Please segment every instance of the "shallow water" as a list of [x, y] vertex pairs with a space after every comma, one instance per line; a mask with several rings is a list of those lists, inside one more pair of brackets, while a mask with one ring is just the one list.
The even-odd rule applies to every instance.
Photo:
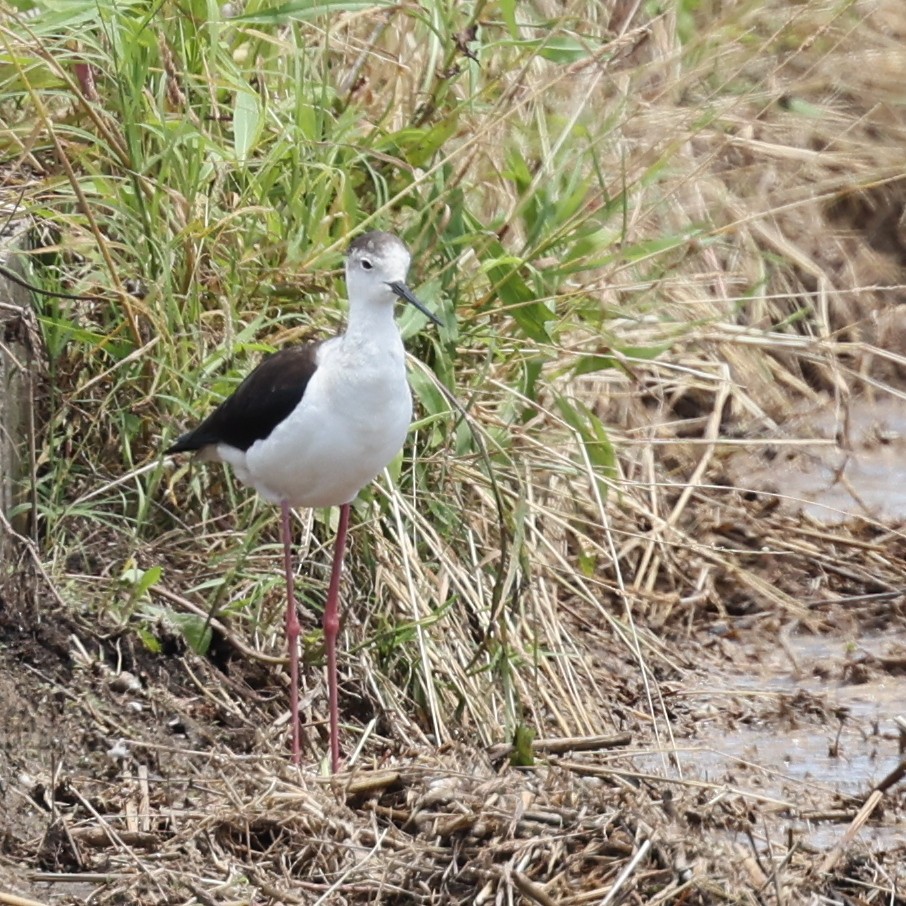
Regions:
[[[698, 684], [688, 684], [678, 697], [695, 715], [695, 735], [678, 741], [672, 757], [683, 779], [707, 781], [761, 801], [769, 824], [757, 830], [773, 836], [791, 832], [811, 845], [826, 850], [842, 836], [850, 819], [872, 789], [900, 763], [899, 730], [893, 719], [906, 711], [906, 679], [872, 671], [864, 683], [821, 678], [847, 676], [845, 668], [867, 653], [879, 656], [891, 653], [890, 637], [862, 637], [857, 643], [807, 635], [789, 637], [786, 649], [772, 648], [761, 661], [757, 676], [750, 672], [707, 673]], [[896, 787], [885, 798], [886, 815], [882, 826], [867, 824], [858, 836], [861, 843], [880, 848], [906, 840], [906, 825], [893, 806], [898, 796]], [[662, 756], [647, 755], [633, 760], [640, 769], [665, 774]], [[840, 809], [847, 818], [814, 820], [819, 812]]]
[[[773, 443], [768, 439], [730, 457], [728, 467], [738, 487], [773, 491], [780, 495], [784, 507], [807, 514], [826, 523], [837, 523], [853, 516], [865, 516], [884, 521], [906, 520], [906, 402], [888, 397], [877, 401], [854, 400], [845, 411], [831, 403], [792, 418]], [[801, 444], [789, 445], [790, 439], [803, 439]]]

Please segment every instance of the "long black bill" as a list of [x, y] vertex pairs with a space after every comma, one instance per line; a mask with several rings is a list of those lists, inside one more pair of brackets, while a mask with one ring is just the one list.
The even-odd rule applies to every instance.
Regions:
[[395, 295], [412, 305], [425, 315], [431, 321], [438, 326], [442, 326], [441, 320], [436, 316], [416, 297], [405, 283], [400, 281], [387, 283]]

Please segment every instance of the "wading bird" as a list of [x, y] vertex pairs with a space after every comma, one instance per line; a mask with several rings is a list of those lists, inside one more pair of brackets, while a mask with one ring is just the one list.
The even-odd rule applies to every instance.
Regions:
[[287, 600], [286, 631], [290, 662], [290, 701], [293, 762], [298, 763], [300, 752], [300, 724], [298, 704], [299, 632], [292, 563], [290, 510], [294, 507], [341, 507], [323, 623], [327, 661], [332, 771], [338, 771], [339, 755], [336, 641], [339, 628], [338, 595], [351, 503], [362, 488], [378, 475], [402, 448], [412, 417], [412, 399], [406, 376], [404, 346], [394, 319], [394, 304], [399, 298], [413, 305], [434, 323], [441, 323], [413, 294], [406, 284], [411, 255], [400, 239], [387, 232], [369, 232], [353, 240], [348, 250], [345, 269], [349, 308], [346, 332], [329, 340], [283, 349], [263, 360], [228, 398], [195, 428], [181, 436], [165, 453], [196, 452], [199, 459], [229, 463], [240, 481], [256, 490], [264, 499], [281, 506]]

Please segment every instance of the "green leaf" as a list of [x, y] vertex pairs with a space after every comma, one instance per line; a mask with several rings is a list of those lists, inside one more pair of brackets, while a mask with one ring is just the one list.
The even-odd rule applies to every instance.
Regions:
[[158, 582], [162, 574], [162, 568], [158, 565], [145, 570], [133, 566], [125, 569], [121, 575], [121, 579], [128, 584], [132, 586], [132, 593], [135, 598], [141, 598]]
[[527, 336], [540, 343], [552, 343], [546, 324], [555, 318], [552, 313], [543, 303], [536, 300], [535, 294], [515, 268], [525, 264], [520, 258], [507, 255], [483, 261], [481, 268], [487, 272], [494, 285], [495, 293], [507, 308], [508, 312]]
[[235, 16], [229, 19], [231, 24], [250, 24], [273, 25], [288, 19], [310, 20], [321, 16], [330, 17], [342, 12], [363, 12], [393, 5], [392, 0], [319, 0], [315, 3], [310, 0], [292, 0], [273, 9]]
[[[73, 30], [85, 24], [97, 24], [99, 9], [98, 0], [47, 0], [36, 8], [40, 13], [26, 21], [28, 29], [32, 34], [38, 35], [59, 32], [63, 30]], [[10, 29], [15, 32], [15, 27], [18, 23], [14, 22]]]
[[578, 554], [577, 563], [580, 571], [585, 578], [590, 578], [594, 576], [597, 570], [598, 564], [598, 558], [596, 554], [580, 550]]
[[788, 110], [792, 113], [813, 119], [826, 119], [827, 114], [824, 109], [796, 96], [792, 96], [787, 99], [786, 104]]
[[[598, 417], [585, 406], [575, 401], [571, 401], [559, 396], [556, 400], [557, 407], [564, 420], [575, 432], [598, 479], [616, 477], [616, 454], [606, 430]], [[607, 486], [599, 480], [599, 488], [603, 496]]]
[[528, 304], [522, 304], [510, 310], [511, 315], [522, 330], [532, 339], [541, 343], [553, 343], [547, 328], [547, 324], [552, 318], [550, 310], [540, 302]]
[[657, 358], [670, 348], [670, 344], [665, 343], [652, 346], [625, 346], [619, 347], [619, 352], [628, 359], [633, 359], [647, 361], [651, 361]]
[[188, 644], [197, 655], [205, 656], [209, 650], [212, 638], [212, 632], [208, 618], [193, 614], [170, 612], [168, 616], [173, 625], [179, 629]]
[[262, 108], [260, 96], [253, 92], [241, 89], [236, 92], [233, 115], [233, 128], [234, 150], [236, 159], [241, 162], [246, 161], [259, 139], [262, 126]]
[[535, 731], [530, 727], [520, 724], [515, 730], [513, 738], [513, 749], [509, 757], [510, 765], [520, 767], [532, 767], [535, 763], [533, 744], [535, 737]]
[[147, 650], [154, 654], [160, 654], [162, 650], [161, 643], [157, 638], [150, 630], [143, 628], [138, 628], [137, 633]]
[[516, 19], [516, 0], [500, 0], [500, 8], [502, 18], [510, 35], [514, 40], [518, 40], [519, 34]]
[[524, 192], [531, 184], [533, 178], [521, 150], [514, 149], [507, 156], [507, 160], [508, 168], [500, 175], [513, 181], [520, 192]]
[[404, 156], [409, 164], [414, 167], [425, 167], [447, 140], [455, 134], [459, 125], [458, 117], [450, 116], [429, 128], [408, 127], [388, 135], [380, 146], [389, 150], [395, 149]]
[[557, 64], [571, 64], [584, 60], [592, 55], [594, 51], [588, 44], [570, 36], [561, 34], [534, 40], [516, 40], [500, 43], [508, 43], [518, 47], [521, 52], [532, 53]]
[[700, 235], [701, 230], [691, 230], [687, 233], [674, 235], [643, 241], [627, 246], [623, 249], [623, 259], [628, 262], [635, 262], [654, 257], [677, 248], [685, 247]]
[[[526, 357], [521, 364], [520, 395], [532, 403], [537, 403], [538, 399], [537, 383], [543, 368], [547, 361], [546, 357], [538, 355]], [[526, 418], [532, 417], [534, 413], [534, 406], [525, 406], [524, 413]]]
[[620, 369], [620, 363], [618, 359], [613, 356], [604, 354], [589, 354], [578, 357], [573, 366], [568, 370], [574, 377], [606, 370], [616, 369]]
[[668, 343], [655, 346], [622, 347], [616, 350], [621, 355], [610, 355], [605, 353], [589, 354], [578, 357], [570, 371], [575, 376], [613, 369], [626, 370], [626, 362], [634, 360], [650, 361], [657, 358], [670, 348]]

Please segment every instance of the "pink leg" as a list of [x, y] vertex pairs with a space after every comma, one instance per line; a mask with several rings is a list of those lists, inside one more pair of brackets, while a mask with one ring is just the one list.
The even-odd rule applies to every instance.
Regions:
[[339, 628], [338, 600], [340, 579], [342, 571], [350, 511], [350, 504], [344, 504], [340, 509], [338, 532], [336, 536], [332, 570], [323, 622], [327, 661], [330, 731], [331, 761], [331, 769], [334, 774], [339, 770], [338, 695], [336, 644]]
[[284, 500], [281, 504], [282, 524], [282, 534], [284, 546], [284, 564], [287, 594], [286, 628], [285, 628], [290, 661], [290, 701], [292, 736], [292, 762], [298, 765], [300, 758], [300, 722], [298, 698], [299, 659], [298, 650], [298, 641], [300, 630], [294, 591], [294, 577], [292, 563], [292, 535], [289, 506]]

